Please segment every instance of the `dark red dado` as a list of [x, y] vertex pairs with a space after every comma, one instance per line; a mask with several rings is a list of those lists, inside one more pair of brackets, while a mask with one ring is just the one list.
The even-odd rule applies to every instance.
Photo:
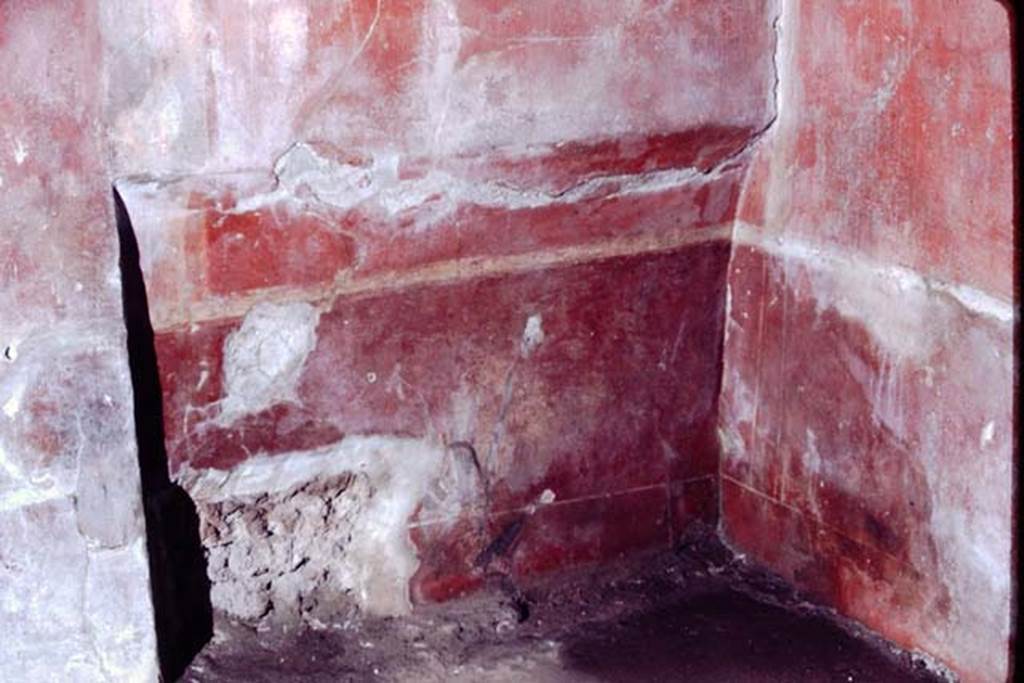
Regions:
[[[157, 347], [164, 390], [168, 448], [173, 467], [228, 469], [255, 453], [286, 453], [329, 444], [348, 434], [403, 434], [472, 444], [489, 479], [489, 497], [478, 524], [528, 506], [548, 489], [557, 501], [527, 524], [523, 542], [530, 549], [517, 566], [527, 571], [610, 557], [631, 548], [669, 544], [671, 526], [702, 515], [701, 491], [690, 501], [686, 483], [705, 480], [717, 472], [715, 426], [724, 279], [729, 247], [721, 240], [680, 249], [409, 287], [397, 291], [341, 296], [319, 318], [316, 347], [306, 361], [294, 403], [279, 404], [224, 426], [218, 422], [224, 341], [240, 324], [236, 321], [217, 321], [157, 334]], [[539, 332], [535, 348], [523, 353], [524, 335], [534, 323]], [[462, 556], [434, 570], [457, 573], [472, 557]], [[636, 540], [627, 536], [645, 520], [655, 523]], [[622, 516], [630, 501], [643, 501], [640, 511]], [[592, 518], [585, 532], [573, 522], [582, 514]], [[439, 533], [440, 524], [426, 525], [417, 534]], [[549, 537], [549, 544], [532, 549], [532, 538]]]

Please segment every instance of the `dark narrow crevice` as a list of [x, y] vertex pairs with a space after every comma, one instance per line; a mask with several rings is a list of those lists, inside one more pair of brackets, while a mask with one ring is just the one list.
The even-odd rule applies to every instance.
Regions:
[[123, 312], [127, 331], [127, 347], [134, 398], [134, 414], [146, 527], [151, 587], [160, 667], [164, 680], [177, 680], [193, 658], [211, 638], [213, 620], [205, 558], [199, 536], [199, 520], [194, 503], [184, 490], [170, 480], [164, 434], [162, 395], [152, 326], [150, 320], [146, 288], [140, 264], [138, 244], [124, 202], [114, 187], [114, 200], [119, 241]]

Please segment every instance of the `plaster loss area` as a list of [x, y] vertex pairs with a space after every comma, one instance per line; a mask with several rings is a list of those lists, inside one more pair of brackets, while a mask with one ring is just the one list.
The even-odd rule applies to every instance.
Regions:
[[206, 549], [213, 606], [231, 617], [246, 621], [305, 622], [314, 623], [322, 618], [335, 618], [356, 604], [352, 597], [353, 577], [346, 561], [346, 553], [373, 490], [366, 477], [345, 473], [301, 483], [283, 492], [236, 496], [225, 500], [200, 503], [197, 507], [201, 521], [201, 536]]
[[320, 625], [360, 613], [388, 617], [410, 612], [409, 584], [420, 563], [409, 535], [408, 520], [438, 476], [445, 451], [429, 441], [388, 436], [352, 436], [327, 447], [272, 456], [255, 456], [229, 470], [184, 471], [179, 479], [195, 501], [200, 521], [200, 538], [206, 552], [212, 607], [233, 619], [253, 623]]

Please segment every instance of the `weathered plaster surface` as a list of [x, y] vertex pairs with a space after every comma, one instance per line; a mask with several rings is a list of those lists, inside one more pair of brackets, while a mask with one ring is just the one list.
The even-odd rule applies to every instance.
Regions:
[[719, 436], [722, 444], [722, 530], [733, 545], [778, 570], [804, 589], [900, 644], [936, 656], [967, 681], [1005, 681], [1009, 662], [1015, 361], [1012, 349], [1017, 310], [1012, 298], [1012, 137], [1009, 22], [999, 2], [833, 4], [794, 1], [784, 3], [780, 26], [778, 117], [744, 183], [730, 268]]
[[[606, 3], [595, 1], [569, 6], [549, 0], [503, 7], [481, 0], [417, 0], [395, 8], [374, 0], [358, 0], [339, 7], [300, 1], [250, 4], [240, 9], [230, 2], [110, 1], [103, 3], [102, 24], [107, 53], [108, 114], [119, 167], [130, 173], [164, 174], [267, 168], [298, 140], [324, 142], [348, 150], [421, 150], [437, 160], [493, 149], [541, 150], [571, 141], [679, 131], [707, 125], [757, 130], [764, 121], [763, 75], [770, 63], [772, 35], [764, 30], [764, 10], [747, 6], [695, 1]], [[662, 87], [669, 80], [687, 85], [679, 88]]]
[[0, 248], [0, 679], [15, 681], [155, 681], [157, 676], [156, 650], [127, 359], [114, 226], [99, 98], [103, 49], [93, 2], [0, 3], [0, 203], [3, 207]]
[[77, 328], [73, 337], [26, 337], [20, 345], [17, 358], [0, 369], [0, 395], [6, 399], [0, 421], [0, 610], [3, 639], [0, 678], [7, 680], [66, 680], [85, 681], [156, 680], [156, 652], [131, 409], [130, 386], [123, 354], [123, 336], [99, 331], [88, 334]]
[[[48, 1], [0, 4], [0, 194], [7, 212], [0, 257], [0, 573], [4, 580], [1, 665], [21, 674], [87, 680], [152, 679], [155, 665], [111, 210], [110, 185], [115, 181], [135, 225], [156, 336], [171, 465], [200, 502], [218, 606], [239, 616], [315, 620], [347, 601], [387, 614], [473, 588], [495, 567], [516, 576], [669, 543], [694, 519], [721, 520], [728, 539], [836, 607], [903, 645], [935, 654], [971, 682], [1003, 678], [1008, 624], [1013, 310], [1009, 23], [998, 3], [724, 3], [702, 0], [497, 3], [484, 0], [308, 2]], [[515, 537], [501, 556], [482, 552], [512, 529]], [[320, 537], [335, 539], [334, 554], [315, 553]], [[368, 576], [383, 551], [391, 571]]]
[[[112, 45], [108, 99], [121, 193], [137, 231], [157, 337], [171, 462], [182, 482], [204, 471], [242, 472], [317, 454], [325, 464], [354, 439], [397, 435], [446, 446], [438, 471], [417, 481], [428, 488], [405, 515], [419, 558], [411, 584], [417, 599], [444, 598], [479, 582], [484, 569], [473, 562], [513, 514], [528, 516], [514, 564], [523, 573], [669, 542], [686, 523], [713, 515], [714, 417], [725, 244], [753, 146], [773, 119], [772, 4], [760, 7], [677, 0], [665, 3], [534, 3], [505, 7], [477, 0], [421, 0], [398, 9], [367, 0], [333, 11], [302, 1], [237, 8], [223, 4], [111, 3], [105, 39]], [[249, 511], [226, 522], [221, 500], [206, 533], [217, 560], [263, 540], [233, 540], [261, 511], [308, 499], [309, 486], [360, 508], [358, 486], [334, 472], [328, 479], [242, 496]], [[238, 609], [255, 617], [275, 601], [273, 588]], [[228, 563], [212, 570], [216, 592], [239, 577]], [[158, 29], [146, 30], [157, 10], [174, 17]], [[129, 46], [142, 45], [143, 59], [131, 59]], [[220, 607], [233, 604], [238, 591], [231, 587]], [[664, 88], [664, 79], [678, 79], [686, 88]]]

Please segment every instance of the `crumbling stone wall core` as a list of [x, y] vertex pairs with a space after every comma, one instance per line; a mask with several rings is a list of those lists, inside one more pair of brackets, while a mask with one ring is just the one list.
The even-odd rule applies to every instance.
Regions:
[[437, 480], [445, 450], [427, 441], [378, 436], [348, 437], [336, 444], [312, 451], [255, 457], [229, 470], [185, 471], [181, 481], [196, 502], [201, 522], [201, 539], [207, 551], [212, 606], [232, 617], [249, 622], [305, 623], [316, 624], [338, 619], [359, 610], [378, 615], [401, 615], [411, 608], [409, 583], [420, 562], [410, 538], [408, 522]]
[[271, 620], [289, 623], [315, 623], [345, 617], [345, 612], [356, 606], [352, 593], [356, 581], [346, 567], [346, 557], [354, 534], [359, 532], [360, 513], [374, 493], [367, 477], [346, 473], [334, 477], [302, 483], [281, 493], [262, 493], [199, 504], [198, 509], [202, 520], [201, 535], [207, 548], [210, 578], [212, 583], [211, 599], [214, 606], [231, 617], [246, 621]]

